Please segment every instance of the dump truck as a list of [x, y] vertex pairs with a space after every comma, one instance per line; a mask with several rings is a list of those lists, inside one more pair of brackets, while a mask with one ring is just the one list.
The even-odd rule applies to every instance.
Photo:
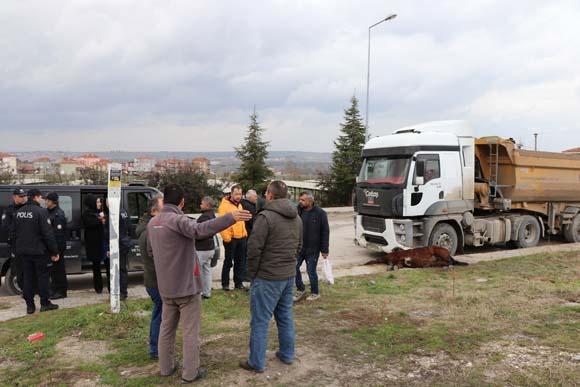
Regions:
[[541, 238], [551, 235], [562, 235], [568, 242], [580, 242], [580, 154], [532, 151], [519, 148], [513, 139], [497, 137], [474, 138], [474, 129], [465, 121], [440, 121], [425, 123], [399, 129], [389, 135], [372, 138], [365, 144], [362, 154], [363, 161], [354, 192], [355, 217], [355, 243], [363, 247], [388, 253], [394, 250], [439, 245], [455, 254], [467, 246], [510, 244], [519, 247], [535, 247]]

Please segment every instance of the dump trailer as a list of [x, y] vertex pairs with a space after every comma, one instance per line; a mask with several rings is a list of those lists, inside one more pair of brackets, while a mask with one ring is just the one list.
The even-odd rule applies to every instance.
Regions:
[[373, 138], [364, 146], [362, 167], [358, 177], [355, 192], [355, 243], [366, 248], [387, 252], [395, 250], [437, 245], [447, 248], [453, 255], [465, 246], [478, 246], [510, 243], [519, 247], [531, 247], [537, 245], [542, 236], [562, 234], [568, 242], [580, 242], [580, 154], [530, 151], [517, 148], [514, 140], [498, 137], [474, 138], [474, 130], [465, 121], [440, 121], [420, 124], [400, 129], [390, 135]]

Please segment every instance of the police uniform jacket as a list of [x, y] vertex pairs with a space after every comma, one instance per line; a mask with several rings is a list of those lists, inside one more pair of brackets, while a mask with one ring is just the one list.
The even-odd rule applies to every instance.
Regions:
[[59, 251], [66, 250], [67, 230], [67, 221], [66, 216], [64, 212], [60, 207], [57, 206], [48, 210], [49, 218], [51, 222], [54, 234], [58, 247]]
[[12, 246], [12, 242], [10, 233], [15, 213], [21, 206], [21, 205], [10, 204], [5, 210], [2, 215], [0, 224], [2, 233], [7, 233], [7, 242], [9, 246]]
[[36, 202], [29, 200], [26, 204], [22, 206], [15, 212], [11, 231], [11, 237], [16, 255], [44, 255], [49, 254], [53, 256], [58, 254], [58, 248], [47, 210], [39, 206]]

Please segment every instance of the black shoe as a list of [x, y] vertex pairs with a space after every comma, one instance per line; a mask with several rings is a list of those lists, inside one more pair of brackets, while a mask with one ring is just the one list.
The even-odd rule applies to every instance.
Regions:
[[182, 378], [182, 384], [190, 384], [194, 382], [202, 379], [206, 377], [208, 373], [208, 370], [205, 368], [203, 368], [199, 367], [196, 375], [194, 379], [193, 380], [189, 380]]
[[62, 299], [67, 298], [67, 297], [66, 293], [55, 292], [49, 299], [52, 300]]
[[155, 361], [159, 360], [159, 359], [158, 355], [154, 354], [149, 354], [150, 359]]
[[98, 294], [102, 294], [103, 289], [102, 288], [100, 289], [95, 289], [95, 292]]
[[245, 370], [257, 373], [262, 373], [265, 371], [261, 370], [258, 370], [250, 366], [247, 360], [242, 360], [239, 362], [239, 366]]
[[223, 286], [222, 289], [227, 292], [229, 292], [231, 289], [229, 287]]
[[128, 296], [127, 294], [123, 294], [121, 295], [120, 296], [120, 300], [123, 301], [127, 300]]
[[241, 290], [248, 291], [249, 289], [242, 284], [243, 285], [236, 285], [235, 288], [237, 290]]
[[36, 309], [35, 310], [35, 306], [29, 307], [27, 305], [27, 314], [34, 314]]
[[287, 365], [290, 365], [294, 362], [292, 361], [286, 361], [282, 359], [280, 351], [277, 351], [275, 354], [276, 357], [283, 363]]
[[40, 309], [40, 312], [51, 311], [51, 310], [55, 310], [59, 308], [59, 305], [54, 304], [50, 303], [46, 305], [42, 305]]
[[212, 298], [209, 296], [202, 295], [202, 300], [206, 300]]

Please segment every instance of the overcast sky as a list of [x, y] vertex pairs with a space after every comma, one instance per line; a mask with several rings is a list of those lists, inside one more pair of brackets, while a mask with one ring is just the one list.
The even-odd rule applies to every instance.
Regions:
[[368, 26], [393, 12], [399, 17], [372, 30], [370, 129], [373, 134], [386, 134], [397, 128], [419, 122], [444, 119], [468, 119], [482, 136], [496, 134], [521, 140], [527, 146], [533, 146], [533, 132], [539, 132], [540, 149], [561, 150], [580, 145], [580, 1], [540, 1], [526, 0], [412, 1], [187, 1], [104, 0], [50, 1], [3, 0], [0, 4], [0, 150], [45, 150], [218, 151], [230, 150], [242, 141], [254, 104], [274, 150], [331, 151], [351, 95], [358, 96], [362, 114], [365, 106]]

